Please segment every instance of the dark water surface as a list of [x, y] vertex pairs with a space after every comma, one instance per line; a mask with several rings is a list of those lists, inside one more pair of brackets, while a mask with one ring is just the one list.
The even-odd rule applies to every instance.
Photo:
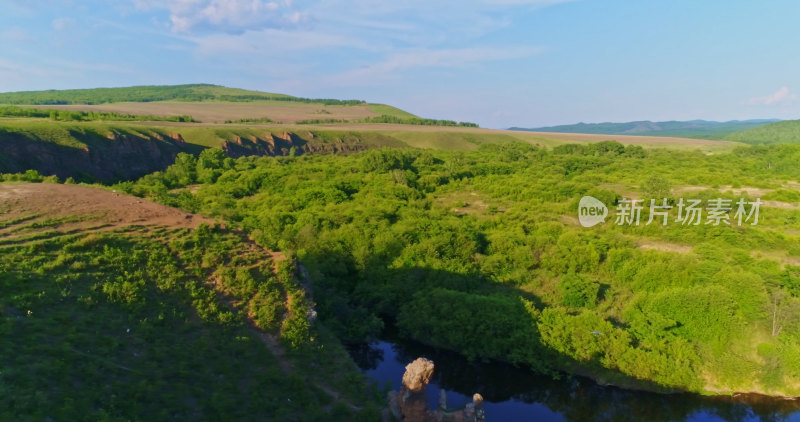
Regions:
[[484, 396], [487, 421], [623, 421], [640, 422], [685, 421], [699, 422], [720, 421], [800, 421], [800, 401], [773, 399], [761, 396], [708, 397], [686, 394], [665, 395], [625, 390], [613, 387], [605, 387], [583, 378], [566, 378], [559, 380], [533, 374], [524, 369], [501, 363], [470, 363], [455, 353], [436, 350], [414, 342], [394, 339], [351, 348], [351, 354], [363, 372], [381, 387], [390, 385], [397, 391], [406, 365], [418, 357], [426, 357], [434, 361], [435, 373], [427, 391], [430, 408], [437, 408], [441, 388], [446, 389], [449, 408], [459, 408], [472, 401], [473, 392]]

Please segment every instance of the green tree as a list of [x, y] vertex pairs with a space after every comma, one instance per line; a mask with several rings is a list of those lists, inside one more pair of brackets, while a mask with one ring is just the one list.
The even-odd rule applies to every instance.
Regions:
[[165, 175], [170, 185], [177, 186], [185, 186], [194, 183], [197, 178], [197, 174], [196, 170], [197, 164], [197, 160], [193, 155], [186, 153], [179, 153], [176, 157], [175, 164], [169, 167]]
[[562, 301], [565, 306], [574, 307], [585, 307], [589, 308], [594, 307], [597, 301], [600, 286], [598, 282], [592, 280], [585, 276], [571, 273], [564, 276], [559, 284], [559, 289], [562, 294]]
[[196, 170], [198, 183], [214, 183], [222, 173], [224, 163], [226, 156], [224, 151], [219, 148], [211, 148], [202, 151], [197, 160]]
[[668, 180], [662, 176], [654, 175], [648, 178], [641, 186], [642, 194], [645, 199], [655, 199], [658, 204], [660, 200], [667, 198], [668, 200], [671, 196], [671, 186]]

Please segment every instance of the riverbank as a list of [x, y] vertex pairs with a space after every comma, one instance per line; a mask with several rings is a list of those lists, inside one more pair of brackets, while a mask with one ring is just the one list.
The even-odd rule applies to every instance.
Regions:
[[445, 390], [448, 405], [453, 408], [460, 408], [471, 402], [475, 392], [483, 396], [487, 420], [583, 421], [596, 419], [601, 413], [604, 420], [613, 420], [655, 422], [677, 421], [698, 422], [737, 420], [742, 421], [772, 420], [777, 421], [800, 419], [800, 405], [797, 401], [772, 398], [758, 395], [708, 396], [686, 393], [662, 394], [645, 391], [638, 391], [603, 385], [581, 376], [568, 376], [558, 379], [534, 374], [526, 370], [499, 362], [476, 363], [469, 362], [458, 354], [429, 347], [413, 341], [392, 338], [371, 344], [350, 348], [350, 353], [364, 374], [380, 387], [398, 389], [407, 364], [420, 356], [429, 357], [437, 366], [427, 392], [428, 405], [435, 408], [438, 404], [440, 388]]

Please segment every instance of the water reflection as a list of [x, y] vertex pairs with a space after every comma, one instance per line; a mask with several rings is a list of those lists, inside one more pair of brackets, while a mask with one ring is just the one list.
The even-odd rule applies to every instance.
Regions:
[[437, 366], [428, 393], [429, 406], [436, 407], [440, 387], [447, 391], [449, 407], [458, 408], [471, 401], [472, 394], [477, 392], [484, 396], [488, 421], [628, 421], [635, 422], [690, 421], [695, 422], [718, 421], [800, 421], [800, 402], [769, 398], [761, 396], [707, 397], [687, 394], [665, 395], [604, 387], [584, 378], [567, 378], [560, 380], [535, 375], [524, 369], [501, 363], [471, 363], [454, 353], [436, 350], [417, 343], [394, 339], [370, 344], [351, 347], [351, 355], [361, 369], [381, 387], [391, 382], [391, 387], [398, 390], [405, 365], [420, 356], [432, 359]]

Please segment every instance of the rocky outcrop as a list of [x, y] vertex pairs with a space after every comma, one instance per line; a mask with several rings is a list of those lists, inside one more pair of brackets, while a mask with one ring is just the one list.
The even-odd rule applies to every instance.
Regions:
[[328, 154], [333, 153], [348, 153], [361, 151], [368, 148], [358, 137], [352, 136], [345, 139], [339, 138], [326, 142], [312, 132], [308, 132], [304, 137], [292, 132], [283, 132], [281, 133], [268, 133], [260, 136], [247, 139], [239, 137], [224, 141], [221, 147], [228, 155], [235, 158], [252, 155], [263, 156], [283, 156], [316, 153]]
[[406, 366], [406, 370], [402, 379], [402, 383], [411, 393], [418, 393], [424, 390], [433, 375], [434, 367], [433, 362], [425, 358], [418, 358]]
[[434, 371], [434, 362], [424, 358], [418, 358], [406, 366], [406, 370], [402, 378], [402, 385], [400, 391], [393, 391], [389, 393], [388, 398], [390, 411], [396, 420], [407, 422], [485, 422], [485, 414], [483, 408], [483, 397], [477, 393], [473, 395], [473, 402], [466, 405], [462, 410], [448, 410], [446, 392], [440, 389], [439, 404], [438, 409], [429, 409], [425, 390], [430, 381]]
[[[163, 170], [173, 163], [179, 152], [198, 153], [203, 147], [188, 143], [180, 133], [161, 133], [154, 131], [115, 130], [107, 134], [75, 130], [71, 131], [68, 139], [54, 139], [46, 132], [37, 133], [0, 129], [0, 173], [17, 173], [33, 169], [44, 175], [56, 175], [63, 180], [70, 177], [83, 181], [111, 182], [135, 179], [152, 172]], [[292, 132], [267, 133], [262, 136], [248, 138], [240, 136], [231, 137], [220, 145], [227, 154], [234, 158], [245, 156], [281, 156], [309, 154], [349, 153], [365, 150], [368, 146], [355, 134], [346, 134], [341, 137], [322, 136], [309, 132], [302, 137]]]

